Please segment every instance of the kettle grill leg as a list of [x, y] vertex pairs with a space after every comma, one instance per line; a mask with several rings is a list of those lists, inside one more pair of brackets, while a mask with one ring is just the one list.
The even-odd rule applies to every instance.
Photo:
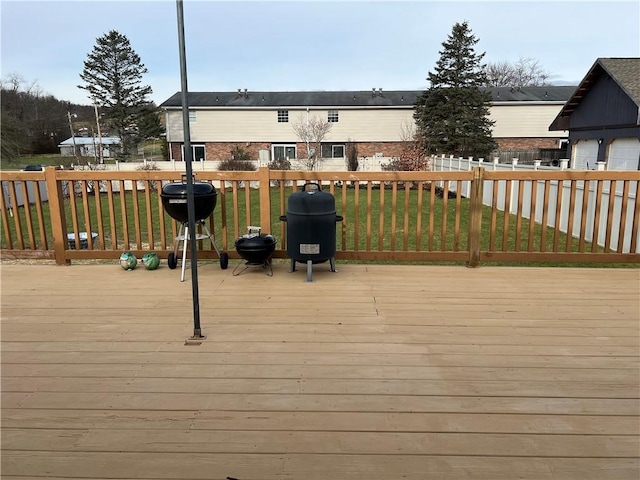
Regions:
[[185, 278], [186, 259], [187, 249], [187, 243], [189, 235], [189, 229], [186, 225], [185, 230], [183, 245], [182, 265], [181, 274], [181, 282], [184, 282]]

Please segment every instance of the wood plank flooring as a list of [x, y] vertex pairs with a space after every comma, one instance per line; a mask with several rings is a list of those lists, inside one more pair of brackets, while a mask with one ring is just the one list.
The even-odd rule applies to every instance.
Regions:
[[122, 271], [118, 265], [0, 265], [1, 296], [2, 480], [81, 479], [393, 480], [470, 479], [638, 480], [640, 473], [640, 269], [606, 269], [376, 265], [338, 265], [338, 273], [329, 272], [328, 264], [314, 265], [314, 283], [306, 283], [306, 271], [288, 273], [288, 263], [275, 263], [273, 278], [256, 268], [237, 276], [211, 262], [198, 266], [200, 320], [206, 339], [199, 344], [184, 344], [194, 331], [191, 271], [181, 284], [179, 270], [169, 270], [164, 264], [156, 271]]

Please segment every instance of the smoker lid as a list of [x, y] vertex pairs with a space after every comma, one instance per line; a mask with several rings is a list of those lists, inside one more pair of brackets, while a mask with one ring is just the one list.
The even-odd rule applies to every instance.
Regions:
[[300, 191], [292, 193], [288, 198], [287, 213], [294, 214], [335, 214], [335, 199], [333, 195], [327, 192], [316, 190], [310, 191]]

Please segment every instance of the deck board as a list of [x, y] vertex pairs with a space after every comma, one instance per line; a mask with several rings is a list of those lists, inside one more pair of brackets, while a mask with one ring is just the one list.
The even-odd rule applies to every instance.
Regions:
[[640, 269], [483, 267], [386, 265], [339, 265], [339, 273], [329, 272], [326, 264], [314, 268], [314, 283], [305, 282], [305, 272], [289, 273], [286, 264], [275, 264], [273, 278], [256, 269], [235, 277], [212, 262], [198, 267], [201, 321], [206, 338], [200, 345], [184, 345], [193, 331], [190, 277], [179, 283], [179, 272], [167, 269], [123, 271], [116, 265], [0, 265], [2, 334], [2, 479], [31, 480], [47, 478], [136, 479], [303, 479], [422, 480], [426, 478], [626, 480], [640, 478]]

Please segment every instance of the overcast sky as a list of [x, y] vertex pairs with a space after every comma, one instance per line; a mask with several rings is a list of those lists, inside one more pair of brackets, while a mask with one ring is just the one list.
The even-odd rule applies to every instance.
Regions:
[[[549, 74], [554, 85], [577, 85], [598, 57], [640, 57], [640, 4], [639, 0], [598, 2], [592, 1], [400, 1], [235, 1], [185, 0], [183, 4], [189, 91], [234, 91], [240, 88], [256, 91], [338, 90], [369, 90], [375, 86], [387, 90], [422, 89], [426, 87], [426, 76], [434, 67], [442, 47], [454, 24], [468, 21], [470, 29], [479, 40], [475, 52], [486, 52], [484, 62], [516, 61], [520, 58], [534, 58]], [[89, 104], [85, 91], [77, 88], [84, 61], [99, 37], [113, 29], [127, 36], [149, 71], [142, 80], [153, 88], [152, 100], [159, 104], [180, 90], [180, 76], [176, 0], [137, 1], [45, 1], [1, 0], [1, 78], [17, 73], [28, 83], [36, 82], [43, 92], [74, 103]]]

